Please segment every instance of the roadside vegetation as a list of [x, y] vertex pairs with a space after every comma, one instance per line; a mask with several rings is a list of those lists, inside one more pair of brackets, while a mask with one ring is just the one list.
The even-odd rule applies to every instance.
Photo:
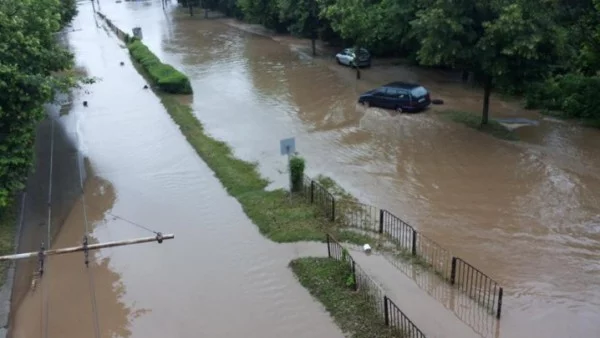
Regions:
[[253, 23], [261, 24], [280, 33], [288, 33], [302, 37], [322, 40], [336, 46], [366, 47], [377, 56], [395, 56], [417, 65], [455, 70], [462, 73], [463, 81], [482, 87], [484, 96], [479, 124], [491, 124], [489, 105], [490, 95], [493, 90], [526, 97], [527, 108], [537, 108], [546, 113], [565, 118], [584, 119], [587, 125], [600, 126], [600, 115], [595, 94], [600, 88], [600, 0], [579, 1], [507, 0], [490, 1], [466, 0], [458, 4], [443, 0], [411, 0], [405, 1], [377, 0], [177, 0], [183, 6], [199, 6]]
[[[36, 126], [45, 116], [43, 104], [53, 101], [55, 93], [65, 91], [77, 84], [77, 77], [68, 70], [72, 67], [73, 56], [57, 41], [57, 33], [71, 22], [77, 11], [75, 0], [20, 0], [18, 1], [0, 1], [0, 255], [12, 253], [14, 249], [14, 240], [20, 203], [17, 199], [18, 193], [25, 188], [25, 184], [34, 163], [34, 147]], [[6, 269], [9, 263], [0, 263], [0, 284], [4, 283]]]
[[[18, 199], [14, 197], [8, 205], [0, 209], [0, 255], [12, 254], [14, 251], [14, 237], [17, 227], [17, 220], [20, 207]], [[3, 285], [6, 277], [6, 270], [10, 265], [10, 261], [0, 262], [0, 285]]]
[[480, 122], [480, 117], [472, 113], [461, 111], [445, 111], [440, 113], [442, 117], [455, 122], [463, 124], [469, 127], [489, 134], [497, 138], [512, 141], [518, 140], [517, 136], [514, 132], [495, 120], [490, 120], [488, 124], [482, 125]]
[[353, 286], [348, 281], [348, 276], [351, 276], [351, 270], [348, 265], [329, 258], [302, 258], [291, 261], [290, 266], [301, 284], [317, 299], [322, 303], [338, 325], [345, 333], [354, 338], [391, 337], [403, 337], [385, 325], [372, 302], [361, 294], [353, 290]]
[[156, 55], [149, 50], [149, 48], [138, 39], [133, 38], [127, 42], [127, 46], [133, 59], [139, 63], [153, 83], [156, 86], [161, 90], [167, 93], [178, 94], [192, 94], [192, 88], [188, 77], [170, 65], [162, 63]]
[[33, 149], [36, 125], [44, 118], [43, 104], [52, 101], [56, 91], [68, 88], [76, 83], [69, 72], [63, 72], [72, 66], [72, 55], [58, 43], [56, 34], [71, 21], [76, 12], [74, 0], [24, 0], [20, 1], [0, 1], [0, 208], [10, 206], [14, 195], [23, 188], [33, 164], [34, 154]]

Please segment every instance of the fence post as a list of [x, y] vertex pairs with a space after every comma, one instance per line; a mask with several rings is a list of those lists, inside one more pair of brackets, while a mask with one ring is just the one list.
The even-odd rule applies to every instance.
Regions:
[[334, 199], [332, 195], [332, 208], [331, 213], [332, 211], [331, 220], [333, 223], [335, 220], [335, 197]]
[[417, 255], [417, 233], [415, 229], [413, 227], [412, 232], [412, 255], [415, 256]]
[[310, 203], [313, 204], [314, 202], [314, 187], [315, 183], [312, 179], [311, 181], [310, 188]]
[[327, 232], [326, 236], [327, 248], [328, 253], [328, 257], [331, 258], [330, 241], [330, 236]]
[[502, 305], [503, 292], [503, 288], [501, 286], [499, 289], [498, 303], [497, 312], [497, 316], [496, 314], [497, 319], [500, 319], [501, 315]]
[[388, 304], [388, 300], [387, 296], [384, 295], [384, 311], [385, 325], [388, 326], [389, 326], [389, 315]]
[[356, 274], [356, 271], [355, 262], [352, 258], [352, 272], [354, 288], [354, 291], [357, 291], [358, 289]]
[[380, 234], [383, 233], [384, 219], [384, 210], [382, 209], [380, 209], [379, 216], [379, 232]]
[[451, 269], [451, 273], [450, 282], [453, 286], [455, 283], [456, 272], [457, 262], [457, 258], [453, 256], [452, 258]]

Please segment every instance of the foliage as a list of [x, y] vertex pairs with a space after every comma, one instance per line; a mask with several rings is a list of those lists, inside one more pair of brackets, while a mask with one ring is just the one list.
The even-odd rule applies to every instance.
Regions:
[[321, 302], [339, 326], [348, 336], [356, 338], [389, 337], [403, 337], [396, 332], [386, 326], [381, 315], [371, 301], [371, 297], [366, 297], [347, 285], [348, 275], [352, 272], [347, 264], [328, 258], [302, 258], [291, 261], [289, 265], [301, 284], [309, 291], [311, 295]]
[[55, 33], [73, 17], [61, 16], [74, 14], [74, 8], [64, 9], [63, 4], [75, 4], [56, 0], [23, 0], [21, 1], [0, 1], [0, 207], [7, 205], [10, 195], [24, 187], [24, 183], [32, 166], [35, 129], [38, 122], [44, 117], [43, 104], [51, 100], [55, 91], [60, 90], [64, 91], [74, 83], [70, 76], [59, 76], [55, 74], [72, 66], [72, 55], [57, 43]]
[[[14, 235], [17, 228], [18, 214], [20, 209], [19, 204], [20, 199], [16, 198], [16, 196], [11, 196], [8, 203], [5, 207], [0, 207], [0, 255], [6, 255], [14, 252]], [[6, 276], [6, 269], [10, 266], [10, 261], [0, 262], [0, 285], [2, 285]]]
[[549, 78], [545, 82], [537, 84], [528, 92], [527, 99], [527, 106], [531, 108], [541, 108], [553, 111], [559, 111], [558, 116], [568, 118], [577, 118], [593, 120], [600, 120], [600, 97], [598, 94], [600, 91], [600, 77], [596, 76], [584, 76], [571, 73], [563, 76], [557, 76]]
[[419, 62], [426, 65], [447, 65], [457, 68], [471, 71], [484, 81], [484, 102], [482, 124], [486, 124], [488, 120], [489, 99], [493, 83], [515, 82], [519, 79], [543, 75], [544, 69], [558, 53], [556, 48], [559, 44], [559, 35], [543, 6], [542, 1], [532, 2], [524, 0], [496, 0], [492, 1], [474, 0], [462, 0], [458, 5], [455, 1], [445, 0], [435, 0], [431, 5], [420, 10], [412, 23], [415, 35], [422, 43], [417, 53]]
[[162, 63], [158, 57], [149, 50], [149, 48], [138, 39], [132, 39], [132, 42], [128, 43], [128, 48], [133, 59], [139, 63], [148, 74], [153, 83], [159, 87], [162, 90], [168, 93], [181, 94], [192, 94], [192, 88], [189, 79], [183, 74], [170, 65]]
[[280, 10], [278, 6], [277, 0], [238, 0], [237, 4], [244, 14], [244, 19], [256, 23], [260, 24], [268, 28], [281, 32], [285, 31], [288, 25], [287, 22], [280, 20]]
[[301, 192], [303, 187], [304, 175], [305, 165], [305, 161], [302, 157], [298, 156], [293, 156], [290, 160], [290, 171], [292, 188], [292, 192]]

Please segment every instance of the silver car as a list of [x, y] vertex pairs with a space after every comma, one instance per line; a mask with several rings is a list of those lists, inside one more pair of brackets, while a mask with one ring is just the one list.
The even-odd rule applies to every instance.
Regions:
[[[355, 48], [347, 48], [342, 51], [336, 55], [336, 60], [338, 64], [350, 66], [367, 67], [371, 67], [371, 56], [369, 52], [364, 48], [360, 48], [358, 53], [355, 52]], [[357, 57], [356, 53], [358, 55], [358, 59]]]

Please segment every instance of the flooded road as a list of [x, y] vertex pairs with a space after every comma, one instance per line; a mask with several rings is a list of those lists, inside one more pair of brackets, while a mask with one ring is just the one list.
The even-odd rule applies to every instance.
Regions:
[[[52, 337], [69, 338], [94, 337], [97, 317], [100, 337], [343, 337], [340, 331], [321, 307], [297, 281], [287, 266], [292, 258], [309, 255], [324, 255], [327, 251], [321, 243], [275, 244], [263, 238], [245, 215], [237, 201], [228, 195], [210, 170], [198, 157], [152, 92], [143, 89], [145, 82], [131, 65], [126, 51], [112, 34], [96, 26], [90, 3], [81, 3], [69, 40], [79, 65], [90, 75], [100, 77], [98, 83], [74, 94], [73, 108], [69, 114], [55, 119], [91, 164], [91, 170], [83, 188], [87, 213], [82, 200], [78, 201], [64, 219], [65, 223], [53, 246], [62, 247], [81, 243], [87, 218], [94, 240], [104, 242], [153, 235], [140, 226], [176, 235], [175, 240], [102, 250], [96, 253], [89, 272], [85, 268], [83, 254], [55, 256], [49, 259], [43, 279], [31, 285], [33, 290], [23, 296], [14, 313], [13, 337]], [[56, 164], [55, 170], [73, 170], [77, 165], [76, 157]], [[79, 183], [79, 175], [71, 175], [72, 179]], [[90, 102], [86, 109], [82, 104], [83, 100]], [[91, 305], [96, 299], [96, 309]]]
[[[228, 25], [226, 20], [204, 20], [200, 14], [192, 18], [172, 5], [164, 12], [159, 2], [102, 3], [102, 9], [118, 26], [127, 31], [138, 25], [143, 28], [144, 40], [159, 57], [188, 74], [194, 84], [194, 111], [210, 133], [231, 145], [239, 157], [259, 162], [262, 173], [274, 181], [273, 186], [286, 186], [285, 163], [278, 153], [279, 139], [296, 135], [298, 150], [307, 158], [310, 174], [328, 174], [363, 201], [388, 209], [497, 280], [505, 287], [503, 317], [499, 330], [500, 337], [600, 337], [600, 199], [600, 132], [553, 120], [522, 110], [517, 104], [492, 98], [493, 117], [526, 117], [541, 121], [539, 126], [517, 129], [521, 142], [508, 143], [442, 120], [430, 109], [426, 114], [394, 115], [384, 110], [359, 108], [355, 103], [358, 93], [393, 80], [419, 81], [446, 102], [440, 107], [479, 111], [482, 95], [457, 85], [458, 77], [451, 78], [435, 72], [415, 69], [383, 66], [364, 71], [362, 81], [356, 82], [352, 71], [325, 59], [314, 60], [266, 37], [247, 33]], [[173, 190], [173, 201], [181, 192]]]

